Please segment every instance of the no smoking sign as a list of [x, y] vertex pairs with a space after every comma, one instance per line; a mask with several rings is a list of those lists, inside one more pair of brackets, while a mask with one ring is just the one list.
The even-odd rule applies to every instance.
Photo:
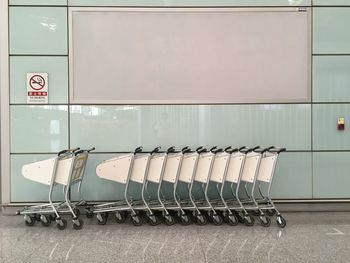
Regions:
[[48, 74], [46, 73], [27, 73], [27, 103], [41, 104], [45, 104], [48, 103]]

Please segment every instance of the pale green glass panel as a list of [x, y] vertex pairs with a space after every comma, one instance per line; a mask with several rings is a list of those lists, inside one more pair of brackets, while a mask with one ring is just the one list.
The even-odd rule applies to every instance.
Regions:
[[11, 132], [11, 153], [37, 153], [58, 152], [68, 147], [68, 106], [11, 106], [10, 112]]
[[[28, 154], [24, 155], [11, 155], [11, 202], [48, 202], [49, 198], [49, 186], [32, 181], [25, 178], [22, 174], [22, 167], [23, 165], [32, 163], [37, 161], [41, 161], [47, 159], [52, 158], [56, 155], [43, 155]], [[53, 193], [53, 200], [64, 200], [63, 191], [62, 186], [56, 186]]]
[[350, 20], [350, 8], [337, 8], [317, 7], [313, 9], [313, 54], [350, 54], [350, 32], [349, 28]]
[[[346, 104], [328, 104], [324, 105], [313, 105], [313, 150], [350, 150], [350, 134], [347, 130], [349, 129], [350, 111], [350, 105]], [[338, 130], [337, 123], [339, 117], [345, 118], [345, 131]]]
[[63, 7], [10, 7], [9, 16], [10, 54], [50, 54], [67, 55], [67, 9]]
[[311, 6], [311, 0], [263, 0], [265, 1], [257, 0], [216, 0], [218, 1], [210, 0], [192, 0], [188, 1], [184, 0], [150, 0], [148, 1], [142, 0], [85, 0], [68, 0], [69, 6]]
[[335, 6], [339, 5], [344, 6], [350, 6], [350, 4], [349, 0], [313, 0], [313, 5], [318, 5]]
[[313, 56], [313, 101], [318, 102], [350, 102], [350, 56]]
[[350, 198], [350, 190], [349, 192], [350, 178], [349, 174], [350, 168], [350, 153], [346, 152], [320, 152], [314, 153], [313, 176], [313, 198]]
[[63, 5], [61, 6], [67, 5], [67, 0], [9, 0], [9, 5], [43, 5], [47, 6], [54, 5]]
[[312, 199], [312, 162], [311, 153], [299, 152], [300, 153], [294, 152], [292, 153], [281, 153], [278, 159], [275, 172], [271, 190], [271, 194], [273, 198], [278, 199]]
[[47, 72], [48, 74], [49, 103], [68, 103], [68, 57], [52, 57], [32, 56], [28, 57], [18, 56], [12, 56], [10, 59], [10, 101], [12, 104], [21, 103], [27, 103], [27, 82], [26, 75], [27, 73], [36, 72], [40, 73]]
[[161, 145], [163, 149], [174, 145], [179, 148], [186, 146], [196, 147], [202, 145], [209, 147], [215, 145], [222, 147], [229, 145], [238, 146], [244, 145], [253, 146], [259, 145], [264, 146], [276, 145], [285, 147], [291, 150], [309, 150], [311, 146], [311, 106], [304, 104], [296, 105], [160, 105], [128, 106], [71, 106], [71, 142], [72, 146], [88, 147], [95, 146], [98, 152], [108, 152], [129, 151], [141, 145], [148, 149]]

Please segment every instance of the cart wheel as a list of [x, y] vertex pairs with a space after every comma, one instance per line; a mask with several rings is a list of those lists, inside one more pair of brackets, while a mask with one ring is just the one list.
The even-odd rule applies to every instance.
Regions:
[[206, 225], [208, 221], [206, 216], [202, 214], [198, 214], [196, 217], [196, 223], [199, 225]]
[[142, 220], [141, 216], [137, 215], [135, 215], [131, 217], [133, 225], [136, 226], [141, 226], [143, 224], [143, 220]]
[[175, 220], [174, 217], [169, 214], [168, 216], [167, 214], [164, 218], [164, 221], [166, 225], [171, 226], [175, 224]]
[[55, 214], [53, 215], [49, 215], [51, 221], [55, 221], [56, 219], [56, 215]]
[[67, 226], [67, 221], [65, 219], [61, 219], [56, 221], [57, 223], [57, 228], [60, 230], [64, 230]]
[[41, 222], [41, 224], [46, 227], [50, 226], [51, 222], [51, 217], [49, 216], [42, 215], [40, 216]]
[[276, 221], [279, 227], [284, 228], [286, 225], [286, 221], [280, 214], [278, 217], [277, 215], [277, 220]]
[[189, 216], [185, 214], [182, 214], [180, 220], [181, 220], [181, 224], [184, 225], [189, 225], [191, 224], [191, 220]]
[[28, 226], [34, 226], [36, 222], [36, 221], [35, 217], [28, 215], [26, 215], [25, 218], [25, 225]]
[[76, 217], [79, 217], [81, 215], [81, 211], [77, 208], [74, 208], [73, 210]]
[[214, 214], [212, 217], [212, 221], [214, 225], [218, 225], [216, 226], [222, 225], [223, 221], [221, 216], [218, 214]]
[[149, 217], [149, 224], [153, 226], [155, 226], [159, 224], [160, 222], [157, 216], [153, 215], [152, 215], [150, 216]]
[[267, 209], [265, 212], [267, 215], [271, 217], [275, 215], [276, 214], [276, 210], [272, 209]]
[[94, 213], [90, 210], [87, 210], [86, 213], [86, 217], [89, 218], [93, 218], [94, 217]]
[[250, 211], [253, 216], [260, 216], [260, 214], [259, 210], [252, 210]]
[[226, 218], [226, 223], [232, 226], [234, 226], [238, 225], [239, 222], [237, 216], [234, 214], [228, 214], [224, 217]]
[[126, 220], [127, 214], [124, 212], [116, 212], [115, 217], [116, 222], [120, 224], [124, 223]]
[[269, 227], [271, 224], [271, 219], [269, 217], [265, 216], [261, 216], [259, 217], [260, 221], [260, 224], [265, 227]]
[[245, 222], [244, 216], [242, 216], [239, 212], [235, 211], [233, 211], [233, 212], [238, 220], [239, 223], [244, 224]]
[[40, 219], [41, 216], [39, 214], [35, 214], [33, 215], [35, 220], [39, 222], [41, 221], [41, 217]]
[[244, 218], [244, 224], [247, 226], [253, 226], [254, 224], [254, 218], [252, 216], [248, 215], [247, 214]]
[[97, 221], [98, 225], [105, 225], [107, 222], [108, 217], [108, 213], [98, 213], [96, 217], [97, 217]]
[[82, 219], [77, 219], [73, 220], [73, 227], [75, 230], [79, 230], [83, 228], [84, 223]]

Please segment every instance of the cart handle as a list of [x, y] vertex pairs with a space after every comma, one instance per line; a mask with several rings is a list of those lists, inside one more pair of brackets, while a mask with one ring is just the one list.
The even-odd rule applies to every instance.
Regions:
[[226, 147], [225, 152], [226, 152], [230, 154], [235, 153], [233, 152], [237, 152], [240, 150], [238, 148], [234, 148], [234, 149], [230, 147], [230, 149], [227, 149]]
[[95, 150], [95, 147], [93, 147], [89, 149], [88, 148], [87, 152], [90, 152]]
[[76, 148], [63, 150], [58, 153], [58, 157], [59, 156], [63, 154], [65, 154], [69, 152], [74, 152], [80, 149], [79, 147]]
[[221, 148], [212, 150], [210, 151], [214, 154], [217, 154], [223, 152], [223, 150], [224, 149]]
[[137, 147], [134, 151], [134, 154], [142, 152], [143, 147], [141, 146]]
[[170, 153], [174, 153], [175, 151], [175, 146], [173, 146], [167, 149], [167, 154]]
[[253, 148], [242, 147], [238, 150], [242, 153], [247, 154], [251, 152], [253, 152]]
[[279, 154], [279, 153], [287, 151], [286, 150], [286, 148], [278, 148], [274, 147], [270, 149], [269, 152], [275, 153]]
[[191, 148], [190, 150], [189, 146], [185, 146], [187, 147], [182, 148], [181, 152], [184, 154], [184, 153], [188, 153], [191, 152]]
[[269, 148], [259, 148], [254, 150], [254, 152], [262, 154], [268, 151], [274, 147], [270, 148], [272, 147], [267, 147]]
[[209, 151], [205, 148], [201, 147], [201, 149], [197, 150], [198, 155], [199, 154], [208, 152]]
[[212, 152], [216, 150], [217, 148], [217, 146], [215, 146], [211, 148], [210, 151]]
[[158, 151], [162, 148], [159, 146], [155, 148], [151, 151], [151, 153], [149, 154], [153, 155], [155, 153], [160, 152]]
[[201, 150], [202, 148], [203, 150], [203, 146], [201, 146], [196, 149], [197, 152]]

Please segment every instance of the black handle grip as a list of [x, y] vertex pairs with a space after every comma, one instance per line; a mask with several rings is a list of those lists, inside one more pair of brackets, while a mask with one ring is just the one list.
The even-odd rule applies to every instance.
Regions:
[[245, 148], [238, 150], [242, 153], [247, 154], [251, 152], [253, 152], [253, 148], [251, 148], [243, 147]]
[[175, 146], [173, 146], [167, 149], [167, 153], [174, 153], [175, 151]]
[[185, 147], [181, 150], [183, 154], [188, 153], [192, 152], [191, 151], [191, 149], [187, 146]]
[[82, 153], [84, 153], [84, 150], [80, 150], [78, 151], [77, 151], [73, 154], [76, 156]]
[[214, 155], [215, 154], [223, 152], [223, 149], [221, 148], [217, 149], [215, 149], [211, 151]]
[[279, 153], [287, 151], [286, 150], [286, 148], [275, 148], [275, 147], [271, 149], [268, 151], [274, 153], [280, 154]]
[[270, 151], [268, 150], [272, 148], [257, 148], [259, 149], [255, 149], [254, 152], [263, 154], [264, 153], [268, 151]]
[[90, 152], [95, 150], [95, 147], [93, 147], [89, 149], [88, 148], [87, 152]]
[[245, 146], [241, 147], [237, 150], [241, 151], [245, 149], [247, 149], [247, 147]]
[[226, 152], [231, 150], [233, 148], [230, 146], [227, 147], [223, 150]]
[[154, 153], [158, 153], [160, 151], [161, 147], [159, 146], [155, 148], [151, 151], [151, 153], [149, 154], [153, 155]]
[[202, 148], [196, 152], [199, 154], [204, 153], [208, 152], [209, 151], [205, 148]]
[[202, 148], [203, 150], [203, 146], [201, 146], [196, 149], [197, 152], [201, 150]]
[[217, 146], [215, 146], [211, 148], [210, 151], [212, 152], [216, 150], [217, 148]]
[[78, 147], [76, 148], [63, 150], [58, 153], [58, 157], [59, 156], [63, 154], [65, 154], [69, 152], [75, 153], [73, 152], [77, 151], [81, 149]]
[[140, 146], [138, 147], [134, 150], [134, 154], [141, 153], [143, 149], [143, 148], [144, 147]]
[[233, 152], [238, 152], [239, 151], [238, 148], [233, 148], [235, 149], [232, 148], [228, 150], [225, 149], [225, 153], [226, 152], [230, 154], [235, 153]]

